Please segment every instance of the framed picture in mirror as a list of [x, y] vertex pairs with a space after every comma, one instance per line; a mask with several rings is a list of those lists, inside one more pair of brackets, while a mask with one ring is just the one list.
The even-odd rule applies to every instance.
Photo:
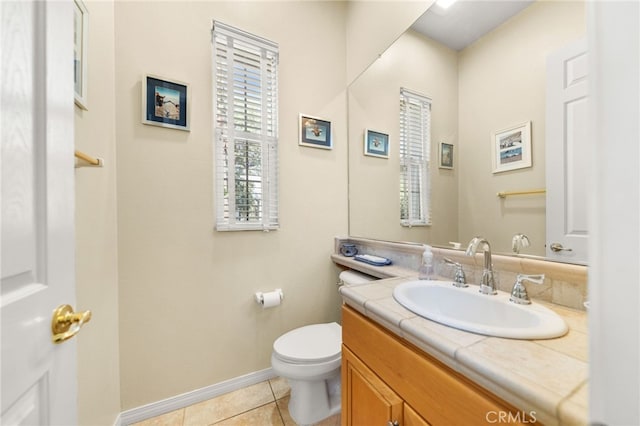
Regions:
[[439, 168], [446, 169], [453, 169], [453, 155], [454, 145], [442, 142], [441, 141], [439, 148]]
[[368, 129], [365, 129], [364, 136], [364, 154], [368, 156], [372, 156], [382, 158], [389, 158], [389, 135], [385, 133], [380, 132]]
[[532, 165], [531, 156], [531, 121], [523, 123], [495, 132], [492, 137], [492, 146], [493, 174], [497, 173], [529, 167]]

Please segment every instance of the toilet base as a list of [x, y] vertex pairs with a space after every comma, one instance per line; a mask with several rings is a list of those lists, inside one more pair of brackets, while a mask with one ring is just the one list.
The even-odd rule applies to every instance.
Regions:
[[326, 379], [314, 381], [302, 380], [288, 379], [291, 390], [291, 394], [288, 407], [291, 418], [299, 425], [311, 425], [340, 412], [341, 410], [341, 389], [340, 368], [332, 376]]

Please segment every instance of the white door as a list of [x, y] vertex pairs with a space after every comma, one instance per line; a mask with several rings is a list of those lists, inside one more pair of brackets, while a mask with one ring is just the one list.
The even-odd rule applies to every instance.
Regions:
[[587, 71], [588, 67], [586, 40], [582, 40], [549, 55], [547, 63], [546, 138], [546, 179], [547, 185], [546, 208], [546, 256], [553, 259], [581, 263], [587, 260], [588, 189], [589, 175], [585, 165], [589, 164], [590, 156], [589, 140], [587, 132], [588, 97]]
[[36, 425], [56, 424], [73, 425], [77, 420], [76, 347], [74, 339], [58, 344], [52, 343], [52, 313], [59, 304], [73, 304], [75, 300], [74, 265], [73, 55], [73, 3], [69, 1], [47, 2], [18, 0], [0, 1], [1, 61], [0, 79], [1, 189], [1, 275], [0, 290], [1, 330], [1, 423], [5, 425], [23, 424]]

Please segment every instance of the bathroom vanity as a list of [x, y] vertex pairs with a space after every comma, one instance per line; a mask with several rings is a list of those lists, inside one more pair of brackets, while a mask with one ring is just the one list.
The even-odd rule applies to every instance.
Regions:
[[[331, 258], [338, 266], [358, 270], [383, 279], [372, 283], [340, 290], [344, 303], [343, 310], [342, 425], [382, 424], [417, 425], [518, 424], [579, 425], [588, 423], [587, 312], [534, 299], [560, 315], [569, 326], [569, 333], [560, 338], [541, 340], [519, 340], [485, 336], [448, 327], [418, 316], [404, 308], [393, 299], [393, 290], [397, 285], [416, 278], [417, 270], [403, 265], [401, 261], [386, 267], [369, 266], [335, 253]], [[398, 258], [411, 256], [412, 248], [399, 246]], [[392, 251], [376, 253], [392, 258]]]
[[497, 398], [456, 372], [409, 343], [398, 338], [346, 305], [343, 309], [343, 354], [342, 363], [343, 403], [342, 418], [345, 425], [397, 424], [404, 425], [474, 425], [486, 423], [499, 415], [510, 416], [514, 423], [532, 422], [530, 415], [521, 412]]

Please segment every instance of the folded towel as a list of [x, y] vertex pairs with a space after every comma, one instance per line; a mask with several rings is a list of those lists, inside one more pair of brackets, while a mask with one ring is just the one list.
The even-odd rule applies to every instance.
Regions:
[[376, 256], [366, 254], [354, 255], [354, 259], [371, 265], [378, 266], [383, 266], [392, 264], [391, 260], [387, 258]]

